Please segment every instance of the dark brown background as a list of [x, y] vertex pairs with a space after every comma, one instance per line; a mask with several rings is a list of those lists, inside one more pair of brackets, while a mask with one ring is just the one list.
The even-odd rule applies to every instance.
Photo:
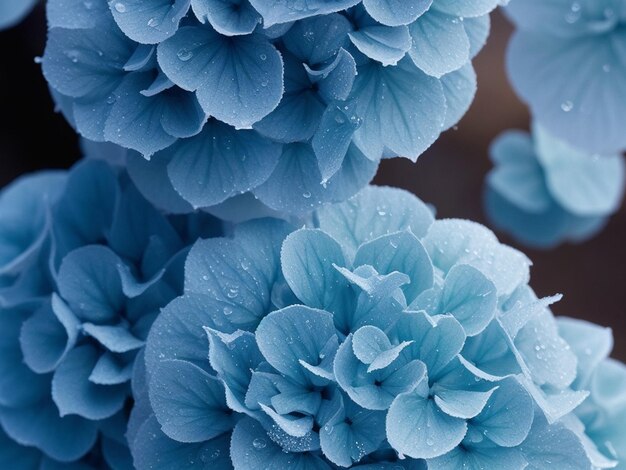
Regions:
[[[493, 31], [487, 46], [475, 62], [479, 80], [479, 90], [473, 106], [456, 130], [447, 132], [416, 164], [400, 159], [386, 160], [374, 182], [406, 188], [437, 207], [438, 217], [460, 217], [486, 223], [482, 209], [482, 183], [490, 165], [486, 154], [490, 141], [503, 130], [510, 128], [527, 128], [529, 118], [526, 110], [513, 93], [507, 82], [503, 61], [507, 41], [511, 31], [510, 25], [497, 13], [493, 21]], [[0, 33], [0, 176], [0, 187], [22, 173], [45, 167], [67, 167], [79, 157], [76, 137], [62, 117], [54, 113], [45, 83], [33, 58], [42, 53], [45, 40], [45, 19], [41, 7], [19, 27]], [[601, 234], [594, 239], [581, 245], [566, 245], [547, 252], [524, 249], [534, 263], [531, 283], [539, 295], [564, 294], [565, 298], [554, 307], [555, 313], [587, 319], [613, 328], [616, 341], [615, 356], [626, 361], [626, 248], [626, 213], [623, 207]], [[506, 236], [500, 235], [502, 240], [520, 248]]]

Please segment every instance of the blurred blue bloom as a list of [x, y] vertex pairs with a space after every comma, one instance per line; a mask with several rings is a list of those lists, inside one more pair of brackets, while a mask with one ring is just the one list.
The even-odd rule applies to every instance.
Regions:
[[37, 3], [37, 0], [12, 0], [10, 1], [5, 1], [0, 4], [0, 30], [9, 28], [17, 24], [30, 13]]
[[510, 233], [522, 242], [532, 246], [547, 248], [566, 241], [579, 242], [591, 237], [604, 227], [609, 217], [617, 211], [621, 203], [625, 184], [625, 170], [623, 157], [619, 155], [591, 155], [551, 136], [541, 126], [534, 124], [532, 136], [519, 131], [511, 131], [503, 134], [492, 144], [491, 157], [495, 167], [487, 177], [485, 203], [486, 211], [495, 226]]
[[42, 69], [61, 110], [82, 136], [92, 140], [112, 142], [133, 151], [128, 156], [129, 172], [144, 195], [159, 208], [177, 213], [204, 207], [221, 214], [234, 214], [232, 207], [249, 206], [298, 215], [324, 204], [348, 199], [372, 179], [381, 158], [401, 156], [415, 160], [446, 130], [456, 124], [467, 110], [476, 90], [476, 78], [471, 62], [487, 40], [490, 13], [500, 0], [484, 0], [468, 6], [447, 0], [286, 1], [212, 0], [108, 0], [81, 1], [49, 0], [48, 5], [49, 35]]
[[125, 437], [131, 396], [130, 383], [137, 352], [142, 349], [152, 323], [161, 308], [182, 292], [183, 264], [189, 243], [201, 236], [211, 236], [220, 227], [209, 216], [166, 217], [151, 206], [133, 186], [125, 173], [97, 159], [86, 159], [67, 172], [46, 172], [19, 179], [0, 194], [0, 213], [3, 228], [0, 240], [0, 425], [0, 459], [15, 458], [12, 468], [101, 468], [128, 469], [131, 462]]
[[[530, 261], [518, 251], [500, 244], [488, 228], [463, 220], [435, 220], [427, 206], [410, 194], [390, 188], [368, 187], [350, 200], [318, 209], [308, 227], [298, 230], [277, 219], [264, 219], [237, 225], [230, 237], [197, 241], [186, 258], [184, 294], [170, 303], [155, 321], [145, 348], [145, 369], [138, 373], [134, 387], [137, 404], [130, 421], [129, 440], [137, 469], [193, 468], [198, 460], [210, 468], [375, 468], [404, 469], [513, 468], [603, 468], [613, 464], [581, 429], [572, 412], [589, 396], [578, 371], [585, 369], [562, 335], [548, 306], [560, 297], [538, 299], [528, 286]], [[596, 433], [610, 431], [601, 424]]]
[[514, 1], [506, 10], [518, 29], [508, 48], [508, 69], [514, 88], [529, 105], [535, 118], [553, 135], [591, 153], [614, 153], [626, 150], [626, 139], [621, 118], [626, 112], [624, 81], [619, 79], [626, 73], [626, 11], [623, 0], [555, 0], [548, 2], [541, 0]]

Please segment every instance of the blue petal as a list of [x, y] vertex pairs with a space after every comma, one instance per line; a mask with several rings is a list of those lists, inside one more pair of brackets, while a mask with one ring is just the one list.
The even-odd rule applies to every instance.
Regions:
[[157, 419], [153, 415], [142, 425], [132, 446], [133, 462], [137, 469], [168, 470], [174, 467], [181, 470], [208, 470], [217, 468], [226, 470], [233, 469], [229, 456], [229, 434], [225, 434], [215, 439], [195, 444], [181, 443], [169, 438], [162, 432]]
[[463, 445], [440, 457], [428, 460], [428, 468], [431, 470], [443, 470], [464, 468], [479, 469], [497, 468], [500, 470], [521, 470], [526, 469], [528, 465], [521, 452], [518, 448], [506, 448], [483, 442], [476, 444], [464, 440]]
[[256, 340], [260, 350], [268, 363], [280, 372], [304, 384], [308, 383], [308, 377], [301, 365], [301, 361], [314, 365], [319, 364], [323, 358], [321, 354], [326, 344], [335, 334], [332, 314], [322, 311], [303, 306], [292, 306], [270, 314], [259, 324], [256, 333]]
[[201, 442], [210, 440], [234, 428], [234, 421], [226, 404], [224, 388], [221, 382], [193, 364], [179, 360], [168, 360], [160, 363], [157, 369], [152, 371], [150, 383], [150, 400], [163, 432], [171, 438], [179, 442]]
[[402, 288], [408, 303], [412, 302], [419, 294], [433, 285], [433, 271], [429, 256], [420, 241], [409, 230], [379, 237], [360, 246], [356, 254], [354, 262], [354, 266], [369, 265], [375, 268], [380, 274], [389, 274], [395, 271], [407, 274], [412, 282]]
[[114, 385], [123, 384], [131, 380], [134, 363], [131, 361], [130, 363], [126, 363], [117, 356], [107, 350], [100, 356], [91, 373], [89, 376], [89, 381], [98, 385]]
[[123, 67], [134, 51], [133, 43], [129, 40], [111, 24], [113, 20], [108, 18], [92, 29], [75, 29], [53, 28], [49, 31], [47, 44], [42, 64], [44, 75], [49, 83], [55, 90], [64, 95], [76, 98], [81, 97], [96, 97], [105, 99], [119, 84], [124, 76]]
[[621, 203], [626, 183], [625, 166], [623, 156], [617, 155], [593, 156], [578, 150], [566, 143], [554, 138], [539, 126], [535, 126], [533, 134], [537, 151], [537, 156], [546, 174], [546, 183], [552, 195], [560, 205], [573, 214], [579, 216], [606, 215], [611, 214], [617, 210]]
[[123, 407], [127, 392], [126, 387], [121, 385], [105, 386], [95, 384], [89, 381], [89, 377], [98, 359], [98, 352], [93, 346], [85, 345], [74, 349], [69, 353], [61, 364], [56, 369], [52, 383], [52, 396], [62, 416], [75, 414], [91, 420], [97, 420], [109, 417], [116, 413]]
[[24, 313], [17, 310], [3, 310], [0, 316], [0, 406], [5, 407], [18, 407], [32, 405], [46, 397], [49, 393], [49, 376], [36, 374], [24, 363], [19, 341], [21, 328], [25, 318]]
[[385, 413], [377, 411], [364, 410], [345, 399], [346, 404], [341, 413], [336, 414], [330, 421], [326, 422], [320, 431], [320, 441], [322, 452], [332, 462], [342, 467], [350, 467], [372, 452], [377, 450], [385, 439], [385, 432], [384, 427]]
[[475, 417], [483, 411], [495, 389], [485, 392], [462, 390], [447, 390], [443, 389], [436, 392], [434, 396], [434, 401], [441, 410], [448, 415], [459, 418], [470, 419]]
[[54, 227], [55, 259], [59, 261], [71, 250], [88, 244], [100, 242], [105, 236], [112, 222], [116, 201], [119, 191], [117, 180], [112, 168], [104, 162], [93, 160], [84, 160], [73, 167], [70, 173], [64, 193], [54, 210], [53, 215], [56, 222]]
[[249, 191], [266, 181], [274, 170], [281, 153], [281, 146], [249, 130], [239, 131], [212, 119], [200, 134], [190, 139], [181, 141], [166, 151], [172, 157], [167, 169], [173, 188], [187, 201], [197, 208], [215, 205], [237, 194]]
[[229, 38], [223, 37], [210, 28], [183, 27], [171, 38], [158, 45], [158, 58], [159, 64], [168, 77], [181, 88], [191, 91], [197, 91], [198, 100], [207, 114], [237, 128], [248, 128], [274, 110], [282, 97], [283, 89], [283, 64], [281, 56], [271, 43], [260, 35], [240, 36]]
[[66, 175], [60, 172], [41, 172], [17, 179], [0, 192], [0, 224], [4, 228], [0, 234], [0, 276], [17, 274], [33, 261], [40, 252], [49, 233], [50, 223], [48, 216], [48, 208], [57, 201], [65, 186]]
[[443, 130], [450, 129], [458, 123], [468, 110], [474, 99], [477, 88], [477, 78], [472, 64], [468, 63], [460, 69], [442, 76], [441, 81], [446, 99], [447, 109]]
[[463, 19], [465, 29], [470, 41], [470, 58], [474, 58], [486, 44], [490, 31], [491, 24], [489, 14], [477, 17], [469, 17]]
[[393, 27], [380, 25], [366, 15], [357, 18], [359, 28], [349, 34], [350, 39], [357, 49], [366, 56], [381, 63], [386, 66], [391, 65], [395, 65], [404, 57], [411, 47], [411, 38], [409, 33], [409, 29], [405, 26], [397, 26]]
[[409, 52], [411, 58], [418, 67], [429, 75], [439, 77], [459, 69], [470, 61], [470, 43], [463, 22], [457, 17], [441, 13], [435, 9], [431, 9], [409, 26], [412, 40], [412, 46]]
[[323, 181], [327, 181], [340, 170], [351, 143], [353, 134], [361, 124], [360, 119], [353, 112], [353, 102], [342, 106], [342, 102], [338, 102], [329, 106], [322, 116], [320, 126], [313, 138], [312, 145], [318, 164]]
[[0, 465], [4, 468], [10, 468], [17, 465], [20, 469], [27, 470], [36, 470], [40, 468], [41, 453], [36, 449], [20, 445], [7, 436], [4, 431], [0, 428]]
[[398, 189], [371, 186], [362, 190], [358, 195], [343, 203], [326, 206], [316, 212], [320, 228], [340, 243], [348, 257], [353, 258], [359, 246], [364, 243], [384, 235], [409, 229], [419, 238], [424, 236], [433, 222], [433, 215], [426, 205], [412, 194]]
[[286, 32], [282, 38], [286, 49], [301, 61], [311, 66], [325, 63], [337, 55], [342, 48], [347, 48], [348, 44], [347, 34], [352, 30], [352, 26], [347, 18], [340, 14], [329, 14], [316, 16], [297, 22]]
[[387, 437], [392, 447], [400, 453], [413, 458], [433, 458], [444, 454], [455, 448], [462, 440], [467, 430], [467, 425], [465, 420], [449, 416], [439, 409], [432, 399], [424, 398], [416, 393], [412, 392], [398, 396], [391, 405], [387, 417]]
[[268, 312], [270, 307], [272, 282], [266, 279], [262, 270], [239, 246], [237, 242], [226, 239], [214, 238], [196, 242], [188, 255], [185, 267], [185, 292], [190, 293], [210, 294], [215, 300], [222, 302], [223, 307], [232, 306], [237, 309], [237, 325], [241, 328], [254, 329], [262, 317]]
[[284, 93], [280, 102], [276, 108], [261, 120], [254, 124], [254, 128], [263, 135], [279, 142], [286, 143], [309, 140], [316, 131], [325, 108], [325, 104], [313, 88], [311, 81], [301, 60], [289, 53], [284, 53], [283, 59], [284, 63]]
[[79, 329], [79, 321], [56, 294], [52, 294], [52, 305], [46, 303], [27, 320], [23, 323], [19, 338], [25, 362], [35, 373], [47, 373], [53, 371], [66, 355], [74, 346], [78, 337]]
[[194, 13], [198, 19], [203, 23], [208, 20], [212, 27], [221, 34], [228, 36], [251, 34], [262, 20], [259, 14], [251, 6], [247, 0], [192, 0], [191, 2]]
[[79, 459], [90, 451], [96, 442], [98, 435], [97, 423], [77, 416], [70, 416], [60, 417], [56, 406], [48, 397], [35, 405], [23, 408], [3, 409], [1, 419], [4, 429], [8, 435], [23, 445], [34, 446], [40, 449], [50, 457], [61, 462], [71, 462]]
[[532, 428], [528, 437], [521, 447], [523, 454], [529, 464], [529, 468], [540, 470], [547, 470], [553, 468], [566, 468], [574, 470], [591, 469], [591, 464], [579, 437], [562, 423], [558, 423], [550, 425], [540, 413], [536, 413]]
[[331, 311], [339, 311], [348, 307], [351, 293], [346, 280], [332, 265], [345, 266], [345, 260], [341, 247], [334, 239], [320, 230], [303, 229], [293, 233], [285, 239], [281, 252], [281, 262], [284, 276], [295, 295], [307, 306]]
[[434, 1], [432, 0], [364, 0], [363, 3], [367, 11], [376, 21], [389, 26], [405, 25], [413, 22], [428, 10]]
[[109, 17], [109, 10], [108, 5], [104, 2], [93, 2], [81, 0], [51, 0], [46, 3], [46, 14], [49, 28], [60, 27], [70, 29], [90, 29], [96, 27], [99, 22], [104, 18]]
[[62, 296], [68, 303], [79, 319], [100, 323], [117, 319], [123, 308], [125, 300], [117, 267], [121, 260], [108, 248], [102, 246], [92, 245], [75, 250], [65, 257], [59, 271], [58, 280], [59, 290]]
[[448, 313], [452, 315], [460, 322], [468, 336], [474, 336], [482, 332], [492, 320], [496, 311], [497, 299], [497, 292], [494, 284], [479, 271], [468, 265], [456, 265], [449, 272], [445, 279], [439, 307], [435, 313]]
[[211, 365], [221, 379], [226, 390], [226, 399], [229, 407], [239, 412], [246, 412], [245, 399], [252, 376], [252, 372], [263, 360], [253, 334], [239, 331], [233, 334], [227, 335], [214, 330], [206, 329], [209, 340], [209, 357]]
[[232, 436], [230, 452], [233, 465], [235, 470], [247, 470], [253, 468], [292, 468], [300, 470], [330, 470], [330, 466], [319, 457], [309, 452], [295, 453], [285, 452], [268, 437], [265, 431], [258, 422], [248, 418], [243, 418], [236, 426]]
[[435, 381], [446, 367], [462, 349], [465, 342], [465, 334], [459, 322], [451, 316], [439, 316], [432, 318], [424, 312], [408, 312], [402, 315], [394, 327], [392, 336], [399, 341], [413, 341], [406, 351], [414, 359], [419, 359], [427, 365], [430, 379]]
[[151, 0], [147, 2], [143, 0], [109, 0], [110, 9], [119, 28], [132, 40], [143, 44], [158, 44], [175, 33], [181, 20], [187, 13], [191, 0]]
[[128, 327], [122, 324], [114, 325], [98, 325], [90, 323], [84, 323], [81, 328], [85, 334], [94, 338], [109, 351], [117, 353], [123, 353], [141, 348], [145, 342], [135, 337], [129, 330]]
[[496, 384], [498, 385], [483, 411], [471, 421], [472, 427], [481, 432], [489, 439], [496, 444], [503, 447], [513, 447], [522, 443], [529, 434], [534, 417], [534, 404], [532, 398], [517, 380], [510, 378]]
[[436, 0], [434, 7], [438, 10], [451, 15], [455, 15], [461, 17], [476, 17], [485, 15], [489, 13], [499, 5], [501, 0], [477, 0], [470, 2], [459, 2], [456, 0]]
[[387, 410], [397, 395], [413, 390], [418, 385], [427, 381], [425, 365], [419, 361], [412, 361], [407, 363], [403, 360], [398, 361], [383, 370], [368, 372], [368, 366], [357, 359], [353, 351], [352, 336], [350, 335], [339, 348], [334, 363], [334, 372], [337, 381], [343, 390], [357, 403], [366, 409], [379, 410]]
[[573, 350], [577, 357], [577, 370], [576, 379], [572, 387], [579, 390], [587, 387], [589, 379], [598, 365], [608, 357], [613, 348], [613, 334], [610, 328], [607, 328], [584, 321], [560, 316], [557, 320], [559, 334]]
[[405, 58], [393, 67], [386, 67], [372, 62], [359, 68], [352, 95], [357, 104], [357, 115], [363, 119], [363, 124], [355, 134], [355, 142], [362, 152], [373, 160], [379, 159], [385, 151], [408, 158], [414, 161], [435, 141], [441, 132], [444, 123], [446, 109], [444, 92], [440, 82], [420, 71], [409, 59]]
[[509, 201], [526, 211], [534, 213], [542, 212], [551, 207], [552, 198], [545, 183], [543, 171], [537, 160], [532, 141], [528, 135], [519, 131], [508, 131], [497, 138], [492, 144], [490, 150], [490, 155], [496, 167], [488, 176], [488, 185]]
[[146, 199], [157, 208], [174, 214], [189, 213], [193, 211], [192, 206], [180, 196], [173, 186], [168, 174], [167, 169], [171, 156], [170, 151], [162, 151], [155, 154], [148, 160], [138, 153], [131, 151], [127, 157], [126, 166], [128, 173], [135, 185]]
[[221, 331], [231, 332], [235, 329], [230, 326], [224, 312], [235, 308], [230, 304], [216, 302], [209, 295], [195, 294], [187, 294], [175, 299], [163, 309], [152, 326], [148, 339], [145, 352], [146, 366], [150, 372], [157, 367], [160, 361], [176, 359], [191, 363], [207, 370], [208, 366], [207, 356], [208, 348], [205, 332], [202, 328], [206, 326], [217, 328]]
[[205, 121], [206, 117], [193, 95], [178, 88], [166, 90], [153, 96], [147, 96], [140, 92], [147, 89], [154, 80], [153, 72], [128, 74], [114, 93], [115, 101], [111, 107], [110, 114], [105, 125], [104, 134], [106, 139], [122, 146], [136, 150], [148, 157], [152, 154], [169, 146], [176, 141], [178, 137], [190, 137], [200, 132]]
[[292, 0], [251, 0], [250, 2], [255, 9], [260, 13], [263, 18], [263, 23], [265, 28], [278, 24], [290, 22], [312, 16], [325, 15], [343, 10], [355, 5], [360, 2], [357, 0], [313, 0], [309, 1], [305, 4]]
[[[507, 66], [513, 86], [523, 99], [528, 102], [535, 117], [553, 135], [592, 153], [609, 153], [619, 151], [626, 147], [626, 139], [619, 123], [619, 117], [626, 112], [622, 98], [626, 92], [623, 82], [614, 78], [626, 72], [624, 68], [626, 63], [625, 51], [626, 37], [620, 29], [606, 34], [589, 34], [578, 38], [558, 37], [541, 33], [518, 31], [509, 45]], [[587, 61], [584, 70], [578, 69], [582, 59]], [[610, 72], [605, 72], [607, 64]]]
[[521, 253], [507, 246], [500, 244], [493, 233], [481, 225], [472, 222], [453, 219], [435, 221], [423, 242], [435, 266], [446, 273], [456, 264], [469, 264], [483, 273], [487, 278], [493, 282], [498, 290], [498, 296], [509, 295], [521, 284], [528, 282], [530, 261]]

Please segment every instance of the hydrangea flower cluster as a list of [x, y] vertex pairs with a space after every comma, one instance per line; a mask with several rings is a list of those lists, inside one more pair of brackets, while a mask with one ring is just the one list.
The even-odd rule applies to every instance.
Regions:
[[158, 212], [142, 197], [124, 172], [102, 161], [86, 159], [67, 172], [43, 172], [19, 179], [0, 193], [0, 377], [0, 458], [3, 468], [35, 469], [62, 468], [78, 469], [95, 468], [127, 469], [132, 467], [125, 435], [132, 398], [130, 383], [137, 353], [142, 349], [152, 323], [161, 308], [182, 292], [182, 271], [188, 245], [199, 237], [218, 233], [220, 225], [209, 216], [167, 217]]
[[37, 3], [37, 0], [14, 0], [10, 1], [5, 1], [0, 4], [0, 30], [6, 29], [16, 25], [17, 24], [28, 15]]
[[[48, 0], [49, 37], [42, 68], [61, 109], [80, 134], [91, 140], [112, 142], [140, 153], [129, 155], [130, 172], [146, 196], [159, 207], [178, 212], [227, 204], [223, 214], [257, 199], [274, 211], [301, 214], [327, 202], [346, 200], [372, 179], [380, 159], [399, 155], [415, 160], [443, 131], [453, 126], [470, 106], [476, 86], [471, 60], [485, 44], [489, 27], [489, 14], [502, 0], [463, 2], [444, 0], [307, 0], [108, 0]], [[158, 180], [160, 189], [157, 196], [152, 189]]]
[[619, 209], [623, 197], [625, 182], [625, 167], [622, 155], [591, 155], [576, 149], [570, 145], [553, 137], [540, 126], [534, 125], [532, 136], [520, 131], [509, 131], [501, 135], [492, 145], [491, 157], [495, 167], [487, 177], [487, 183], [485, 205], [487, 213], [495, 226], [510, 233], [525, 244], [544, 248], [548, 248], [565, 241], [579, 242], [590, 238], [603, 228], [611, 215]]
[[184, 294], [170, 303], [155, 321], [145, 348], [145, 371], [135, 377], [136, 402], [128, 436], [136, 469], [209, 468], [244, 470], [253, 468], [360, 469], [559, 468], [586, 469], [612, 467], [624, 458], [624, 366], [605, 359], [610, 347], [610, 331], [571, 320], [556, 321], [548, 307], [560, 297], [538, 299], [528, 285], [530, 262], [524, 255], [502, 244], [484, 226], [461, 220], [434, 220], [429, 208], [414, 196], [397, 189], [368, 187], [349, 201], [319, 209], [304, 229], [297, 230], [280, 220], [264, 219], [237, 225], [230, 237], [197, 241], [186, 258]]
[[509, 47], [508, 56], [508, 70], [514, 88], [529, 105], [535, 118], [553, 135], [591, 153], [614, 153], [626, 150], [626, 132], [621, 117], [626, 113], [624, 76], [626, 69], [626, 2], [622, 0], [524, 0], [511, 3], [507, 11], [517, 28]]

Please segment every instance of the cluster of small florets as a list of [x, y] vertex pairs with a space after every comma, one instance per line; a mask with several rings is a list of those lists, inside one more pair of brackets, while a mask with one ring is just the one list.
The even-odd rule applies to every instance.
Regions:
[[200, 237], [215, 233], [219, 225], [207, 216], [165, 217], [146, 202], [122, 171], [98, 160], [85, 160], [69, 171], [44, 172], [20, 178], [0, 193], [0, 406], [1, 439], [0, 460], [6, 468], [34, 469], [43, 468], [101, 468], [127, 469], [133, 466], [125, 437], [132, 398], [130, 383], [138, 352], [142, 349], [152, 323], [161, 308], [182, 292], [181, 278], [188, 244]]
[[[610, 331], [572, 320], [557, 323], [548, 306], [559, 298], [538, 299], [528, 286], [530, 262], [524, 255], [499, 243], [488, 229], [465, 220], [435, 220], [423, 202], [400, 190], [370, 187], [348, 202], [319, 209], [310, 228], [296, 230], [284, 222], [268, 219], [238, 225], [231, 237], [198, 241], [190, 251], [185, 265], [185, 294], [168, 305], [153, 325], [145, 351], [146, 370], [137, 394], [131, 449], [137, 469], [199, 464], [216, 468], [380, 468], [399, 469], [520, 468], [605, 468], [624, 457], [619, 410], [612, 414], [586, 397], [592, 380], [626, 380], [625, 367], [604, 361], [610, 350]], [[611, 388], [612, 404], [624, 399], [624, 388]], [[604, 363], [608, 373], [594, 372]], [[592, 390], [601, 395], [605, 384]]]
[[[474, 2], [407, 0], [401, 2], [380, 0], [247, 1], [100, 0], [76, 1], [48, 0], [49, 36], [42, 69], [65, 116], [84, 137], [96, 141], [108, 141], [139, 152], [128, 157], [142, 172], [133, 172], [140, 188], [158, 207], [179, 211], [217, 206], [228, 201], [231, 206], [258, 200], [271, 209], [289, 213], [307, 212], [323, 203], [346, 200], [373, 179], [380, 158], [400, 155], [414, 160], [463, 116], [473, 98], [476, 84], [471, 61], [485, 43], [489, 28], [489, 14], [500, 0]], [[162, 189], [157, 196], [149, 189], [157, 179]], [[140, 153], [152, 160], [143, 163]]]

